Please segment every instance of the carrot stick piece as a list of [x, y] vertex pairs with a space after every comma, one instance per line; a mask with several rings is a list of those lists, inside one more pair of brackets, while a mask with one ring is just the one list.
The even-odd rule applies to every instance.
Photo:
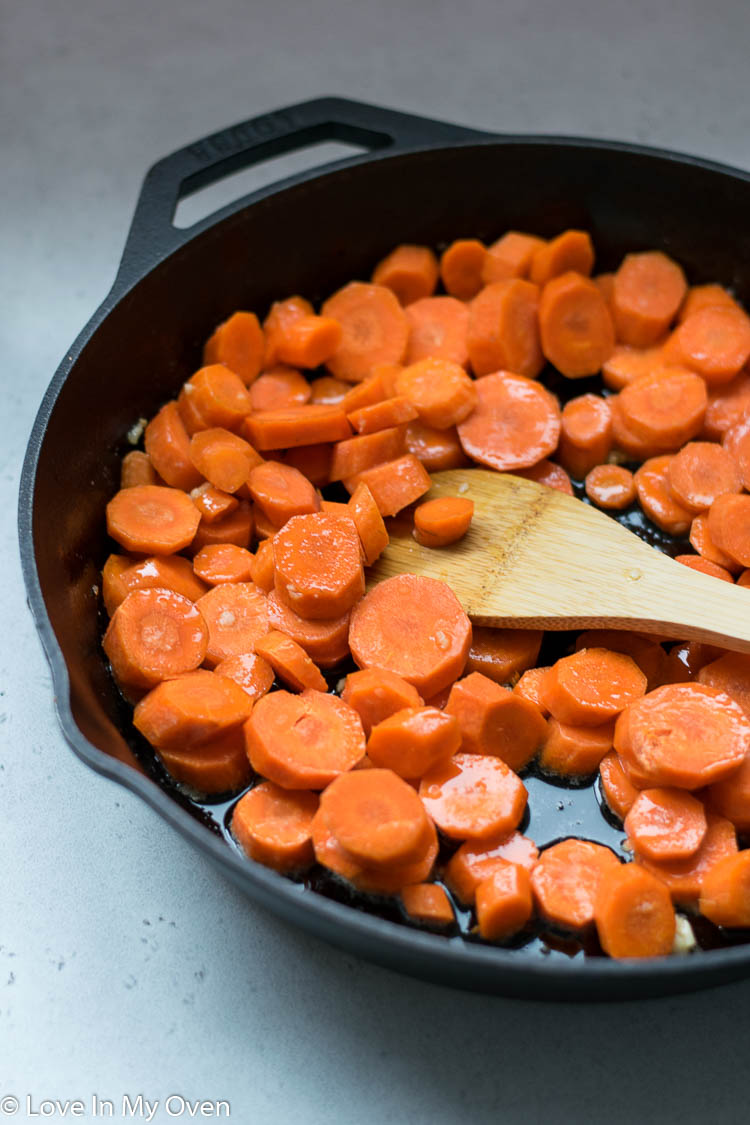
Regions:
[[427, 426], [418, 419], [407, 425], [405, 442], [407, 451], [419, 460], [427, 472], [436, 472], [465, 466], [469, 463], [462, 447], [455, 426], [445, 430], [440, 430]]
[[625, 829], [636, 853], [654, 861], [668, 861], [685, 859], [695, 854], [705, 838], [707, 827], [705, 811], [702, 802], [683, 790], [664, 788], [643, 789], [638, 795], [624, 821]]
[[386, 287], [394, 292], [402, 305], [408, 305], [419, 299], [431, 296], [437, 285], [439, 269], [436, 255], [427, 247], [403, 244], [397, 247], [375, 267], [372, 277], [373, 284]]
[[533, 841], [515, 830], [510, 834], [501, 835], [483, 840], [468, 840], [462, 843], [446, 866], [444, 877], [446, 884], [459, 901], [465, 905], [473, 905], [478, 885], [499, 867], [508, 862], [524, 867], [528, 871], [532, 870], [538, 858], [538, 849]]
[[591, 239], [587, 232], [578, 230], [567, 230], [537, 249], [532, 258], [529, 275], [532, 282], [542, 287], [552, 279], [566, 272], [573, 271], [587, 277], [591, 274], [594, 262], [594, 251]]
[[469, 300], [477, 294], [483, 285], [482, 273], [487, 251], [483, 243], [475, 239], [460, 239], [451, 243], [443, 253], [440, 260], [440, 277], [448, 294], [463, 301]]
[[556, 926], [571, 930], [580, 930], [594, 922], [595, 904], [601, 886], [611, 879], [620, 866], [614, 854], [604, 846], [578, 839], [566, 839], [542, 851], [531, 873], [531, 882], [537, 909], [542, 918]]
[[427, 706], [418, 708], [405, 708], [383, 719], [372, 728], [367, 744], [367, 753], [370, 760], [375, 766], [391, 770], [406, 780], [418, 779], [431, 768], [447, 761], [461, 747], [461, 734], [458, 722], [453, 716], [435, 708]]
[[236, 728], [200, 746], [160, 747], [158, 753], [163, 764], [172, 777], [195, 792], [211, 796], [233, 793], [244, 787], [250, 780], [251, 770], [245, 751], [241, 728]]
[[430, 478], [421, 464], [413, 455], [407, 454], [401, 457], [374, 466], [342, 481], [352, 495], [360, 485], [365, 484], [369, 489], [382, 516], [393, 516], [425, 494], [430, 488]]
[[633, 479], [640, 505], [650, 520], [667, 533], [676, 536], [684, 535], [691, 525], [693, 513], [676, 501], [669, 486], [669, 470], [672, 459], [671, 454], [647, 459], [636, 472]]
[[608, 807], [619, 819], [623, 821], [638, 796], [639, 790], [635, 788], [623, 768], [621, 760], [616, 751], [610, 750], [601, 761], [599, 767], [599, 772], [601, 788]]
[[296, 469], [278, 462], [269, 460], [253, 468], [247, 479], [248, 487], [253, 500], [257, 506], [274, 524], [280, 527], [294, 516], [317, 512], [320, 507], [320, 500], [312, 484]]
[[485, 285], [495, 282], [515, 278], [528, 278], [534, 256], [539, 249], [546, 245], [544, 240], [535, 236], [513, 231], [509, 231], [488, 247], [482, 270], [482, 280]]
[[403, 907], [410, 919], [424, 926], [441, 930], [455, 923], [455, 915], [445, 890], [437, 884], [427, 883], [406, 885], [401, 891]]
[[461, 539], [468, 531], [474, 512], [474, 502], [464, 497], [442, 497], [417, 506], [414, 515], [414, 537], [421, 545], [436, 548], [447, 546]]
[[257, 412], [287, 408], [306, 404], [310, 401], [312, 393], [310, 384], [296, 369], [281, 365], [263, 373], [253, 382], [249, 392], [252, 411]]
[[365, 754], [365, 741], [359, 716], [347, 704], [335, 696], [321, 692], [307, 690], [297, 695], [278, 689], [257, 701], [244, 728], [248, 756], [255, 771], [284, 789], [323, 789], [338, 776], [352, 769]]
[[699, 902], [699, 911], [715, 924], [727, 928], [750, 927], [750, 851], [745, 850], [735, 855], [729, 856], [720, 861], [707, 872], [703, 881]]
[[256, 314], [241, 311], [235, 313], [218, 326], [204, 346], [203, 361], [205, 365], [222, 364], [238, 375], [245, 385], [251, 384], [261, 371], [265, 345], [264, 335]]
[[238, 582], [220, 585], [213, 588], [196, 603], [208, 625], [209, 639], [205, 659], [207, 666], [214, 667], [228, 657], [253, 651], [257, 641], [269, 631], [267, 603], [265, 596], [252, 582]]
[[695, 854], [683, 860], [656, 862], [637, 855], [634, 862], [657, 877], [668, 889], [673, 903], [689, 908], [697, 907], [704, 881], [713, 867], [726, 857], [738, 853], [735, 829], [730, 821], [707, 811], [707, 831], [701, 846]]
[[285, 874], [306, 871], [314, 861], [311, 833], [312, 820], [318, 808], [318, 794], [305, 791], [290, 791], [282, 789], [270, 782], [262, 782], [241, 798], [232, 812], [231, 830], [244, 852], [252, 859]]
[[713, 306], [704, 308], [688, 317], [676, 330], [670, 344], [678, 361], [697, 372], [710, 384], [722, 384], [730, 381], [742, 370], [750, 356], [750, 317], [739, 308]]
[[140, 560], [118, 555], [110, 555], [102, 571], [102, 595], [107, 613], [111, 616], [129, 593], [139, 589], [158, 587], [176, 592], [194, 602], [207, 592], [207, 587], [194, 573], [190, 561], [179, 556], [153, 556]]
[[708, 519], [708, 527], [710, 535], [717, 547], [724, 552], [733, 560], [744, 567], [750, 567], [750, 496], [745, 495], [725, 494], [716, 499], [709, 510]]
[[395, 459], [404, 454], [406, 428], [402, 425], [363, 435], [354, 436], [337, 443], [334, 449], [330, 469], [330, 477], [332, 481], [345, 480], [377, 465]]
[[483, 288], [471, 302], [467, 340], [470, 362], [475, 375], [482, 376], [504, 369], [532, 378], [539, 374], [544, 364], [539, 333], [539, 289], [528, 281], [515, 279], [493, 283]]
[[591, 469], [585, 477], [585, 490], [588, 498], [600, 508], [619, 510], [626, 508], [635, 501], [637, 493], [632, 472], [622, 466], [611, 464], [600, 464]]
[[246, 436], [257, 451], [289, 449], [298, 447], [342, 440], [351, 435], [351, 429], [341, 406], [311, 403], [303, 406], [260, 412], [246, 418], [243, 429]]
[[508, 629], [474, 626], [471, 647], [466, 665], [466, 673], [478, 672], [499, 684], [508, 684], [522, 672], [532, 667], [536, 662], [543, 637], [543, 630]]
[[202, 476], [192, 462], [190, 455], [190, 442], [175, 402], [168, 402], [147, 425], [144, 435], [144, 443], [146, 451], [155, 470], [167, 485], [188, 491], [201, 483]]
[[409, 341], [405, 361], [408, 365], [427, 358], [442, 359], [467, 367], [469, 362], [467, 337], [469, 324], [469, 310], [465, 303], [451, 296], [426, 297], [407, 306], [406, 313], [410, 327]]
[[573, 477], [583, 479], [590, 470], [606, 461], [612, 446], [612, 425], [611, 410], [607, 400], [593, 394], [584, 394], [568, 401], [562, 410], [560, 440], [558, 455], [560, 462]]
[[356, 526], [364, 556], [365, 565], [369, 566], [373, 564], [388, 544], [389, 536], [374, 498], [368, 486], [363, 481], [355, 489], [346, 507], [346, 514], [350, 516]]
[[687, 291], [687, 286], [682, 269], [671, 259], [659, 251], [627, 254], [615, 275], [613, 297], [614, 317], [618, 340], [627, 345], [643, 348], [656, 344], [665, 333], [676, 316]]
[[237, 683], [210, 671], [199, 669], [192, 672], [161, 682], [136, 705], [133, 720], [136, 727], [154, 747], [182, 749], [207, 742], [240, 727], [250, 714], [254, 703]]
[[540, 754], [539, 762], [542, 770], [561, 777], [585, 777], [595, 772], [605, 754], [612, 749], [614, 730], [614, 723], [610, 722], [597, 726], [577, 726], [560, 722], [554, 718], [549, 718], [547, 728]]
[[477, 380], [475, 384], [478, 400], [477, 406], [473, 413], [458, 426], [458, 434], [465, 452], [476, 461], [500, 471], [511, 471], [532, 466], [552, 454], [557, 447], [560, 431], [560, 411], [556, 399], [543, 387], [529, 379], [511, 373], [499, 372]]
[[658, 878], [633, 864], [626, 864], [612, 871], [602, 883], [596, 898], [595, 921], [600, 942], [605, 952], [615, 959], [665, 956], [672, 952], [676, 929], [675, 915], [668, 890]]
[[405, 367], [396, 380], [397, 393], [403, 396], [414, 405], [420, 418], [425, 424], [440, 429], [446, 429], [464, 420], [475, 408], [477, 400], [475, 385], [464, 369], [458, 364], [440, 358], [427, 358]]
[[643, 696], [647, 686], [646, 677], [631, 656], [601, 648], [581, 649], [570, 656], [562, 658], [553, 665], [545, 680], [545, 702], [554, 718], [571, 725], [598, 726], [614, 718], [629, 704]]
[[341, 698], [351, 706], [359, 714], [365, 734], [368, 738], [372, 729], [389, 717], [405, 709], [420, 709], [424, 702], [415, 687], [400, 676], [385, 669], [370, 666], [347, 675]]
[[247, 479], [253, 466], [258, 461], [258, 456], [250, 445], [240, 437], [225, 428], [214, 427], [201, 430], [193, 436], [190, 442], [190, 458], [199, 473], [218, 489], [227, 493], [235, 493]]
[[420, 783], [419, 792], [427, 812], [442, 832], [449, 837], [464, 840], [468, 838], [481, 839], [512, 831], [519, 823], [526, 807], [527, 791], [515, 772], [499, 757], [462, 752], [456, 754], [446, 763], [434, 767], [424, 774]]
[[150, 688], [162, 680], [193, 670], [201, 664], [206, 652], [208, 632], [202, 615], [193, 602], [179, 594], [161, 587], [138, 589], [127, 595], [113, 615], [102, 643], [116, 678], [129, 686]]
[[274, 672], [268, 662], [255, 653], [244, 653], [239, 655], [228, 657], [219, 663], [215, 670], [217, 675], [222, 675], [238, 684], [253, 700], [259, 699], [271, 689], [274, 681]]
[[598, 373], [615, 348], [614, 328], [608, 307], [598, 287], [592, 281], [573, 271], [555, 277], [544, 286], [539, 305], [539, 322], [543, 355], [567, 378], [577, 378]]
[[224, 583], [252, 581], [252, 573], [254, 557], [251, 552], [234, 544], [210, 544], [200, 550], [193, 559], [194, 572], [201, 580], [211, 586], [215, 586]]
[[530, 876], [527, 870], [519, 865], [502, 861], [490, 876], [480, 882], [476, 890], [476, 909], [480, 937], [490, 941], [504, 941], [516, 934], [527, 924], [533, 914], [533, 901]]
[[409, 323], [404, 311], [392, 291], [384, 286], [351, 282], [328, 299], [322, 306], [322, 315], [340, 321], [343, 332], [341, 342], [326, 364], [332, 375], [349, 382], [358, 382], [367, 377], [377, 363], [402, 363], [406, 351], [409, 332]]
[[545, 736], [545, 722], [537, 708], [532, 704], [478, 672], [474, 672], [453, 684], [445, 710], [457, 720], [461, 734], [462, 747], [469, 753], [496, 756], [516, 771], [522, 769], [534, 756]]
[[348, 413], [347, 418], [356, 434], [367, 434], [402, 425], [409, 422], [418, 417], [418, 412], [416, 408], [406, 397], [398, 395], [375, 404]]
[[330, 668], [341, 662], [349, 654], [348, 639], [350, 613], [345, 613], [337, 618], [326, 620], [307, 620], [301, 617], [281, 601], [275, 591], [271, 588], [267, 602], [270, 625], [293, 639], [317, 665], [323, 668]]
[[302, 691], [308, 689], [327, 692], [327, 684], [320, 671], [302, 647], [285, 634], [277, 630], [272, 630], [255, 642], [255, 652], [267, 661], [280, 679], [295, 691]]
[[401, 676], [414, 686], [423, 698], [430, 698], [457, 678], [465, 665], [471, 642], [471, 623], [450, 588], [440, 581], [422, 576], [398, 575], [378, 583], [355, 607], [352, 613], [349, 641], [354, 660], [360, 668], [383, 668]]
[[124, 456], [121, 464], [120, 487], [125, 488], [140, 485], [157, 485], [162, 482], [147, 453], [139, 450], [133, 450]]
[[365, 592], [359, 535], [353, 521], [319, 512], [314, 514], [293, 516], [273, 538], [275, 588], [281, 600], [299, 615], [312, 620], [337, 618], [345, 614]]
[[120, 490], [107, 504], [107, 529], [110, 536], [126, 549], [135, 553], [162, 555], [175, 553], [188, 546], [194, 538], [200, 519], [199, 512], [187, 494], [179, 490], [160, 486], [144, 485]]

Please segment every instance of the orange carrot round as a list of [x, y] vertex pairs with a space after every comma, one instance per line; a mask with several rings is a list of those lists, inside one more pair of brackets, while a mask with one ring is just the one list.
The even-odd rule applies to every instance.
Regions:
[[675, 915], [668, 890], [658, 878], [634, 864], [626, 864], [611, 872], [601, 885], [596, 898], [594, 918], [602, 948], [612, 957], [617, 959], [665, 956], [672, 952], [676, 928]]
[[442, 430], [427, 426], [418, 419], [407, 425], [405, 440], [407, 451], [418, 459], [428, 472], [436, 472], [461, 467], [469, 463], [462, 447], [455, 427]]
[[247, 479], [248, 488], [254, 502], [275, 525], [281, 527], [294, 516], [317, 512], [320, 507], [319, 497], [309, 480], [293, 467], [269, 459], [252, 469]]
[[668, 861], [686, 859], [698, 851], [706, 835], [707, 825], [705, 811], [702, 802], [683, 790], [663, 788], [641, 790], [625, 818], [624, 827], [635, 851], [640, 855], [655, 861]]
[[156, 587], [174, 591], [194, 602], [207, 592], [207, 587], [194, 573], [190, 561], [180, 556], [154, 556], [139, 560], [119, 555], [110, 555], [102, 571], [102, 594], [107, 612], [111, 616], [128, 594], [137, 589]]
[[261, 370], [265, 344], [264, 335], [257, 317], [254, 313], [238, 311], [218, 326], [204, 346], [203, 360], [206, 365], [222, 364], [238, 375], [246, 385], [251, 384]]
[[503, 629], [490, 627], [474, 626], [471, 647], [466, 665], [466, 673], [479, 672], [499, 684], [508, 684], [520, 673], [532, 667], [536, 661], [543, 637], [543, 630]]
[[545, 459], [528, 468], [520, 469], [515, 471], [517, 475], [525, 479], [534, 481], [545, 486], [572, 496], [574, 495], [573, 485], [567, 472], [563, 467], [551, 461]]
[[188, 495], [180, 490], [159, 486], [145, 485], [120, 490], [107, 505], [107, 531], [126, 550], [141, 554], [166, 555], [180, 551], [191, 543], [198, 528], [200, 514]]
[[161, 682], [139, 701], [134, 710], [134, 725], [152, 745], [158, 748], [173, 748], [178, 750], [206, 743], [239, 728], [248, 717], [253, 707], [253, 701], [237, 683], [212, 671], [198, 669]]
[[255, 652], [266, 661], [281, 680], [295, 691], [302, 691], [308, 689], [327, 691], [327, 684], [320, 671], [303, 648], [288, 636], [278, 630], [271, 630], [255, 642]]
[[269, 631], [267, 603], [264, 593], [251, 582], [235, 582], [215, 586], [196, 603], [207, 624], [209, 636], [205, 659], [208, 666], [213, 667], [228, 657], [254, 651], [255, 642]]
[[706, 874], [703, 880], [699, 902], [699, 912], [716, 924], [728, 928], [750, 928], [750, 851], [746, 850], [734, 855], [728, 856], [718, 862]]
[[695, 516], [691, 524], [689, 534], [689, 540], [692, 547], [700, 556], [722, 568], [730, 573], [734, 574], [741, 569], [741, 564], [737, 563], [717, 547], [712, 538], [708, 526], [708, 513], [705, 512]]
[[263, 373], [255, 380], [250, 388], [250, 400], [253, 412], [271, 410], [305, 404], [310, 401], [312, 393], [310, 385], [297, 369], [280, 365], [274, 369]]
[[498, 756], [514, 770], [520, 770], [531, 760], [545, 737], [545, 721], [535, 706], [478, 672], [473, 672], [453, 685], [446, 706], [446, 712], [458, 719], [463, 749], [470, 753]]
[[252, 580], [252, 564], [255, 558], [249, 551], [234, 544], [211, 544], [201, 549], [194, 558], [193, 563], [195, 574], [204, 582], [211, 586], [229, 582], [248, 582]]
[[511, 373], [499, 372], [477, 380], [475, 384], [478, 400], [476, 409], [458, 428], [459, 438], [466, 453], [479, 463], [501, 471], [509, 471], [532, 466], [555, 452], [560, 432], [560, 411], [556, 399], [547, 390], [531, 380]]
[[736, 563], [744, 567], [750, 566], [750, 495], [725, 494], [718, 497], [711, 506], [708, 516], [708, 528], [711, 538], [719, 549], [724, 552]]
[[419, 883], [404, 886], [401, 891], [401, 897], [404, 908], [409, 918], [424, 926], [439, 929], [444, 929], [455, 924], [455, 914], [445, 891], [440, 885], [429, 883]]
[[630, 810], [638, 795], [639, 791], [631, 782], [623, 767], [622, 762], [616, 751], [610, 750], [601, 761], [599, 767], [599, 772], [602, 791], [607, 805], [612, 812], [623, 821]]
[[618, 391], [642, 375], [650, 375], [665, 365], [661, 346], [643, 349], [633, 348], [626, 345], [617, 345], [602, 366], [602, 378], [605, 385], [613, 390]]
[[623, 389], [618, 398], [619, 409], [626, 424], [641, 441], [654, 443], [665, 449], [677, 449], [700, 432], [707, 405], [706, 385], [700, 377], [690, 372], [674, 372], [641, 376]]
[[467, 337], [469, 321], [469, 310], [465, 303], [452, 296], [439, 296], [420, 299], [408, 305], [406, 313], [410, 326], [409, 340], [405, 360], [408, 365], [427, 358], [443, 359], [467, 367], [469, 360]]
[[474, 504], [470, 499], [462, 497], [442, 497], [420, 504], [414, 512], [414, 537], [421, 545], [436, 548], [447, 546], [461, 539], [468, 530], [474, 513]]
[[439, 265], [441, 279], [446, 290], [450, 295], [463, 301], [469, 300], [477, 294], [483, 285], [482, 272], [487, 252], [485, 245], [476, 239], [459, 239], [450, 244], [442, 254]]
[[504, 369], [532, 378], [539, 374], [544, 363], [539, 334], [539, 292], [536, 286], [525, 280], [513, 279], [493, 283], [484, 287], [471, 302], [467, 342], [471, 367], [476, 376], [480, 376]]
[[480, 937], [490, 941], [503, 941], [518, 933], [526, 924], [533, 914], [533, 900], [529, 873], [524, 867], [503, 861], [488, 877], [481, 881], [476, 891], [476, 910]]
[[698, 513], [707, 510], [718, 496], [728, 493], [739, 493], [742, 488], [741, 476], [735, 459], [723, 448], [715, 443], [694, 441], [687, 444], [675, 455], [669, 466], [669, 486], [678, 503]]
[[527, 791], [515, 772], [499, 758], [487, 755], [462, 752], [456, 754], [446, 763], [434, 767], [422, 776], [419, 792], [427, 812], [444, 834], [455, 839], [481, 839], [512, 831], [519, 823], [526, 807]]
[[461, 747], [461, 734], [458, 722], [452, 715], [432, 707], [419, 707], [400, 710], [382, 720], [372, 728], [367, 744], [367, 754], [375, 766], [389, 769], [407, 780], [418, 779], [430, 769], [448, 760]]
[[623, 709], [643, 695], [647, 686], [646, 676], [630, 656], [602, 648], [582, 649], [555, 662], [545, 680], [545, 702], [552, 715], [562, 723], [585, 726], [598, 726], [617, 716]]
[[611, 410], [606, 399], [594, 394], [584, 394], [568, 401], [562, 410], [560, 440], [558, 456], [563, 466], [576, 478], [583, 479], [590, 470], [606, 461], [612, 445], [612, 427]]
[[468, 840], [461, 844], [446, 866], [444, 878], [447, 885], [460, 902], [466, 905], [473, 905], [478, 885], [504, 863], [509, 862], [532, 870], [538, 858], [538, 849], [533, 841], [515, 830], [510, 834], [505, 834], [483, 840]]
[[417, 300], [431, 296], [436, 287], [438, 279], [438, 263], [433, 251], [426, 247], [407, 244], [402, 244], [396, 248], [374, 268], [372, 279], [373, 284], [387, 287], [395, 293], [402, 305], [408, 305]]
[[402, 363], [406, 352], [409, 332], [409, 322], [397, 298], [389, 288], [352, 281], [327, 300], [322, 307], [322, 315], [340, 321], [343, 333], [341, 343], [325, 363], [333, 375], [348, 382], [358, 382], [368, 376], [375, 365], [382, 363]]
[[674, 345], [679, 361], [699, 373], [710, 384], [730, 382], [742, 369], [750, 356], [750, 317], [740, 308], [712, 306], [696, 311], [684, 321], [674, 334]]
[[544, 286], [552, 279], [571, 270], [588, 278], [593, 268], [594, 250], [590, 235], [584, 231], [572, 229], [563, 232], [537, 249], [533, 256], [530, 267], [530, 280], [538, 285]]
[[190, 398], [192, 406], [207, 427], [215, 427], [233, 430], [238, 428], [251, 409], [251, 402], [248, 390], [239, 375], [221, 364], [216, 364], [203, 367], [192, 376], [184, 386], [183, 391]]
[[371, 491], [365, 482], [361, 482], [354, 490], [346, 508], [357, 529], [364, 556], [365, 565], [369, 566], [374, 563], [388, 544], [389, 538], [384, 522]]
[[515, 278], [527, 278], [536, 252], [545, 245], [545, 241], [539, 237], [515, 231], [508, 231], [488, 247], [482, 269], [482, 279], [485, 284]]
[[193, 489], [201, 483], [202, 475], [193, 462], [190, 455], [190, 440], [175, 402], [170, 402], [163, 407], [148, 424], [144, 433], [145, 450], [154, 469], [168, 486], [185, 490]]
[[669, 470], [673, 459], [672, 455], [663, 455], [647, 459], [634, 474], [634, 482], [639, 502], [643, 510], [650, 520], [669, 534], [677, 536], [684, 535], [689, 528], [692, 521], [693, 512], [682, 505], [675, 499], [670, 487]]
[[586, 496], [599, 507], [607, 509], [621, 510], [633, 503], [636, 498], [636, 489], [632, 472], [620, 465], [600, 464], [590, 470], [585, 479]]
[[580, 930], [594, 922], [595, 903], [601, 886], [612, 877], [620, 865], [614, 854], [604, 846], [578, 839], [566, 839], [542, 851], [531, 873], [532, 888], [537, 909], [543, 919], [564, 929]]
[[102, 644], [117, 680], [136, 687], [151, 687], [162, 680], [192, 671], [202, 663], [207, 649], [208, 631], [201, 612], [192, 601], [170, 590], [155, 587], [135, 590], [127, 595], [112, 617]]
[[722, 860], [738, 852], [735, 829], [729, 821], [711, 812], [706, 812], [707, 830], [701, 846], [695, 854], [683, 860], [656, 862], [641, 856], [636, 856], [636, 863], [657, 877], [668, 889], [673, 903], [689, 908], [697, 907], [704, 881], [711, 870]]
[[627, 254], [615, 275], [613, 294], [614, 317], [618, 340], [634, 347], [645, 348], [656, 344], [665, 333], [676, 316], [687, 290], [687, 286], [683, 271], [675, 262], [660, 251]]
[[353, 521], [318, 512], [314, 514], [293, 516], [273, 538], [275, 588], [281, 600], [302, 617], [314, 620], [338, 618], [347, 612], [364, 593], [364, 583], [359, 536]]
[[567, 378], [578, 378], [597, 373], [611, 354], [615, 346], [615, 334], [609, 310], [600, 290], [593, 282], [577, 273], [569, 272], [555, 277], [544, 286], [539, 305], [539, 319], [542, 349], [545, 357]]
[[595, 772], [606, 753], [612, 749], [614, 730], [614, 723], [610, 722], [597, 726], [579, 726], [563, 723], [554, 718], [549, 718], [547, 725], [547, 731], [541, 748], [539, 761], [542, 769], [559, 777], [585, 777]]
[[424, 808], [414, 789], [390, 769], [373, 768], [365, 770], [353, 770], [340, 775], [329, 784], [321, 795], [321, 815], [340, 845], [357, 863], [378, 866], [416, 862], [423, 851], [427, 819]]
[[317, 794], [306, 791], [287, 791], [267, 781], [256, 786], [242, 797], [232, 811], [231, 830], [243, 850], [250, 858], [285, 874], [303, 871], [311, 866], [314, 858], [311, 834], [311, 824], [319, 803]]
[[351, 673], [347, 676], [341, 698], [351, 706], [359, 715], [363, 725], [365, 735], [369, 737], [372, 729], [390, 716], [405, 709], [414, 710], [422, 708], [423, 700], [413, 685], [395, 673], [382, 668], [370, 667]]
[[123, 457], [120, 469], [120, 487], [125, 488], [137, 485], [155, 485], [163, 483], [146, 452], [139, 450], [132, 450]]
[[199, 431], [192, 438], [190, 444], [190, 457], [197, 470], [219, 490], [229, 493], [234, 493], [245, 483], [253, 466], [258, 460], [257, 454], [245, 440], [225, 428], [215, 427]]
[[270, 690], [274, 681], [274, 673], [269, 663], [253, 652], [228, 657], [220, 662], [215, 669], [216, 674], [224, 676], [238, 684], [253, 700], [260, 698]]
[[477, 401], [475, 384], [460, 365], [444, 359], [430, 357], [405, 367], [396, 380], [397, 393], [403, 396], [415, 406], [421, 420], [426, 424], [439, 429], [446, 429], [463, 421], [473, 410]]

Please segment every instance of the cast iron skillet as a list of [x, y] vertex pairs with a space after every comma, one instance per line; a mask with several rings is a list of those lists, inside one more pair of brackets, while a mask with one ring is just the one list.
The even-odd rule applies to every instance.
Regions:
[[[221, 131], [158, 162], [146, 176], [114, 287], [64, 358], [44, 397], [29, 443], [21, 482], [19, 517], [22, 559], [29, 600], [52, 670], [58, 715], [66, 738], [83, 762], [139, 795], [253, 899], [279, 916], [342, 948], [414, 976], [486, 992], [537, 998], [592, 999], [649, 996], [703, 987], [745, 975], [750, 969], [750, 944], [660, 962], [619, 964], [603, 958], [545, 957], [424, 933], [309, 891], [239, 856], [208, 817], [156, 781], [138, 761], [138, 743], [100, 653], [99, 570], [108, 551], [103, 518], [104, 504], [116, 489], [126, 433], [136, 419], [150, 416], [200, 364], [200, 346], [217, 323], [238, 307], [263, 310], [278, 296], [297, 291], [317, 301], [351, 278], [368, 276], [373, 263], [401, 240], [436, 245], [462, 235], [491, 240], [510, 227], [551, 235], [568, 226], [591, 230], [601, 271], [614, 267], [626, 251], [662, 247], [684, 265], [692, 282], [719, 280], [750, 300], [750, 175], [705, 161], [625, 144], [533, 136], [496, 136], [340, 99], [319, 99], [281, 110]], [[178, 199], [238, 168], [321, 141], [353, 142], [371, 151], [253, 193], [186, 231], [171, 225]], [[538, 844], [565, 835], [581, 835], [611, 843], [620, 835], [599, 817], [588, 825], [564, 790], [550, 791], [559, 796], [532, 826]]]

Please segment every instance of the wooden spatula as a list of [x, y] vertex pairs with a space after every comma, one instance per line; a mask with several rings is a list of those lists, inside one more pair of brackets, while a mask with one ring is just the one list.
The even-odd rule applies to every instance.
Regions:
[[552, 489], [515, 476], [472, 468], [435, 473], [428, 499], [444, 495], [463, 495], [475, 501], [475, 515], [468, 533], [461, 541], [442, 549], [423, 548], [414, 541], [410, 520], [391, 528], [391, 543], [373, 569], [372, 581], [407, 572], [434, 577], [448, 583], [476, 624], [552, 629], [621, 628], [710, 643], [742, 652], [750, 652], [750, 589], [739, 588], [676, 563], [599, 510]]

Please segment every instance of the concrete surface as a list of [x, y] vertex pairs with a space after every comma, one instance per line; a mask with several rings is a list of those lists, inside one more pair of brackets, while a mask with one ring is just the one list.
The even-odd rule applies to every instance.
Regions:
[[15, 502], [20, 463], [37, 404], [63, 352], [109, 288], [144, 171], [158, 156], [226, 124], [308, 97], [337, 93], [495, 130], [579, 133], [656, 143], [750, 167], [750, 113], [746, 91], [749, 9], [741, 0], [609, 4], [596, 0], [409, 0], [288, 2], [96, 0], [1, 0], [0, 5], [0, 130], [2, 135], [0, 297], [4, 434], [0, 463], [3, 596], [0, 670], [0, 1116], [22, 1100], [16, 1117], [62, 1118], [65, 1100], [81, 1099], [92, 1120], [92, 1095], [112, 1101], [114, 1117], [146, 1118], [149, 1110], [137, 1097], [159, 1102], [152, 1121], [190, 1114], [177, 1097], [230, 1102], [232, 1120], [261, 1125], [348, 1125], [484, 1123], [739, 1123], [747, 1120], [746, 1039], [750, 1025], [750, 982], [671, 1000], [603, 1006], [529, 1004], [462, 994], [403, 979], [325, 948], [253, 908], [136, 799], [86, 770], [69, 752], [55, 724], [47, 667], [26, 608], [15, 542]]

